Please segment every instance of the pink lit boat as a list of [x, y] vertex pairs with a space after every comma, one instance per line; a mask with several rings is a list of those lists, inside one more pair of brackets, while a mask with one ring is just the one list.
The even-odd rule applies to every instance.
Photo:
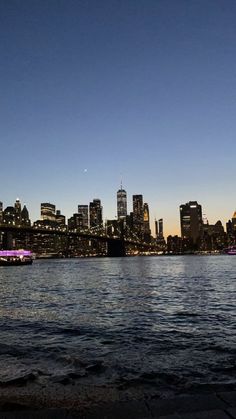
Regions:
[[0, 250], [0, 266], [19, 266], [28, 265], [32, 264], [33, 260], [33, 259], [31, 251], [23, 250]]
[[236, 246], [233, 246], [227, 249], [227, 254], [230, 255], [236, 255]]

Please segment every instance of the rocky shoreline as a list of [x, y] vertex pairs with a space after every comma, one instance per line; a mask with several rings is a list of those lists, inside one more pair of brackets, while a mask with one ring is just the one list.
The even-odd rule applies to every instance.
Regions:
[[158, 390], [149, 393], [142, 388], [119, 391], [115, 388], [103, 386], [59, 385], [41, 387], [33, 383], [31, 385], [0, 388], [0, 419], [56, 419], [85, 418], [92, 419], [132, 418], [189, 419], [236, 419], [236, 386], [232, 384], [227, 386], [218, 385], [214, 387], [210, 386], [189, 392], [174, 394], [163, 393]]

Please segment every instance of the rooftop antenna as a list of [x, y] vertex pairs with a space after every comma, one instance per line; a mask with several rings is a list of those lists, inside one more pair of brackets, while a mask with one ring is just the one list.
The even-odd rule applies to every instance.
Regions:
[[123, 189], [122, 178], [122, 173], [121, 176], [121, 191]]

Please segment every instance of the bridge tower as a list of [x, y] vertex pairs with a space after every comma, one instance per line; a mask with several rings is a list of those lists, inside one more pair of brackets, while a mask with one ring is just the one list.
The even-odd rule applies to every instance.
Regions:
[[6, 231], [3, 233], [2, 240], [2, 244], [3, 250], [12, 250], [13, 248], [13, 236], [12, 232], [8, 231]]
[[107, 244], [107, 256], [110, 257], [122, 257], [126, 256], [125, 245], [124, 239], [120, 238], [122, 239], [108, 239]]
[[107, 256], [110, 257], [122, 257], [126, 256], [126, 252], [124, 236], [124, 219], [122, 218], [118, 220], [118, 222], [119, 228], [118, 226], [119, 234], [119, 238], [112, 238], [108, 239], [107, 244]]

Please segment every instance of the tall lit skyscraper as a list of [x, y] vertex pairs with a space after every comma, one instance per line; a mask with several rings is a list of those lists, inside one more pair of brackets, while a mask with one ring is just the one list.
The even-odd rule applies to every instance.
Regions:
[[143, 196], [141, 195], [133, 195], [133, 225], [134, 233], [138, 235], [139, 239], [140, 238], [143, 236]]
[[151, 238], [150, 222], [149, 213], [149, 207], [147, 203], [144, 203], [143, 208], [143, 225], [144, 241], [149, 242]]
[[93, 202], [90, 202], [89, 207], [89, 208], [90, 228], [97, 227], [102, 227], [103, 223], [102, 214], [102, 208], [100, 199], [94, 199]]
[[134, 222], [141, 223], [143, 223], [143, 195], [133, 195], [133, 216]]
[[124, 219], [127, 215], [127, 195], [126, 191], [122, 188], [122, 184], [121, 183], [121, 187], [117, 192], [117, 216], [118, 220], [120, 219]]
[[193, 239], [191, 240], [195, 245], [200, 237], [201, 239], [202, 233], [202, 228], [203, 224], [202, 215], [202, 209], [201, 205], [198, 204], [197, 201], [190, 201], [189, 203], [183, 204], [180, 207], [180, 217], [181, 231], [181, 235], [183, 239]]
[[88, 205], [78, 205], [78, 215], [80, 216], [81, 222], [81, 227], [85, 229], [89, 228], [88, 227]]

